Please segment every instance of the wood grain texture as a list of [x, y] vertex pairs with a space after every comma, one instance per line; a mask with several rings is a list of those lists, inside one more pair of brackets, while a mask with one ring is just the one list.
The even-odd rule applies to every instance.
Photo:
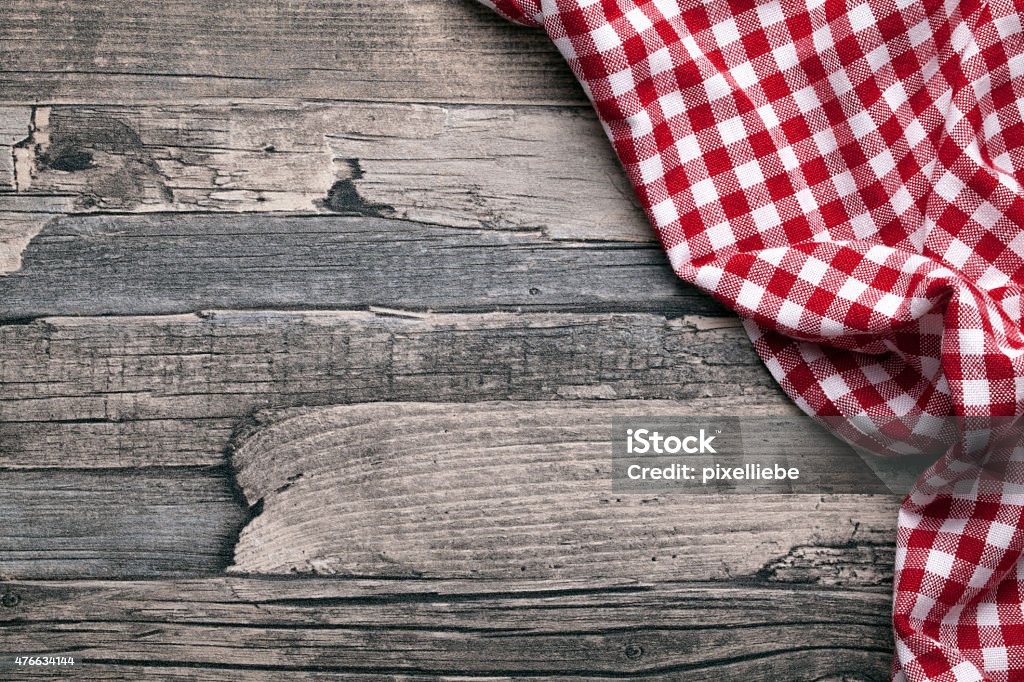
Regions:
[[654, 235], [590, 106], [573, 108], [285, 102], [206, 106], [165, 104], [160, 106], [48, 107], [45, 129], [36, 133], [46, 143], [34, 145], [32, 192], [73, 196], [75, 211], [226, 211], [230, 212], [367, 213], [457, 227], [536, 230], [554, 238], [653, 241]]
[[18, 190], [15, 166], [16, 146], [24, 142], [29, 136], [31, 108], [22, 106], [0, 106], [0, 192]]
[[520, 102], [581, 103], [585, 98], [552, 44], [541, 31], [514, 27], [475, 2], [456, 0], [390, 0], [385, 4], [368, 0], [254, 3], [230, 0], [213, 5], [197, 0], [144, 0], [128, 5], [112, 0], [39, 1], [13, 0], [6, 3], [0, 35], [0, 102], [8, 104], [126, 102], [290, 97], [330, 100]]
[[0, 277], [20, 269], [22, 262], [22, 255], [27, 248], [30, 242], [54, 216], [40, 213], [17, 213], [0, 210]]
[[95, 679], [155, 674], [192, 679], [281, 679], [292, 674], [342, 677], [407, 676], [435, 679], [526, 678], [745, 680], [886, 680], [891, 648], [888, 624], [889, 597], [883, 593], [700, 584], [646, 584], [633, 581], [539, 582], [206, 579], [202, 581], [14, 583], [0, 587], [14, 605], [0, 610], [0, 650], [69, 653], [76, 657], [76, 667], [60, 672]]
[[510, 313], [403, 316], [382, 312], [218, 312], [179, 316], [51, 318], [0, 326], [0, 466], [115, 467], [153, 465], [220, 465], [233, 425], [256, 409], [378, 401], [449, 401], [626, 398], [687, 400], [694, 408], [725, 408], [737, 414], [794, 414], [796, 410], [768, 374], [735, 319], [695, 317], [668, 319], [657, 315]]
[[[386, 400], [457, 400], [622, 397], [685, 399], [686, 409], [749, 414], [793, 414], [795, 410], [774, 385], [734, 321], [721, 318], [666, 319], [651, 315], [510, 314], [398, 316], [386, 313], [215, 312], [196, 315], [157, 317], [52, 318], [0, 327], [0, 462], [13, 476], [22, 467], [51, 467], [48, 474], [35, 474], [24, 495], [54, 514], [66, 513], [64, 544], [41, 544], [16, 556], [17, 576], [150, 575], [173, 569], [215, 571], [230, 561], [232, 528], [237, 528], [242, 511], [232, 500], [230, 483], [215, 473], [205, 484], [217, 504], [199, 506], [198, 543], [209, 549], [190, 559], [194, 538], [183, 531], [193, 501], [171, 469], [154, 470], [145, 486], [164, 496], [150, 508], [171, 510], [140, 518], [132, 494], [103, 498], [103, 523], [119, 530], [101, 550], [89, 530], [71, 522], [87, 503], [71, 495], [55, 495], [50, 482], [88, 491], [88, 482], [65, 467], [109, 468], [95, 475], [132, 489], [136, 466], [221, 466], [231, 434], [246, 415], [262, 407]], [[831, 497], [784, 501], [755, 498], [737, 507], [734, 501], [713, 502], [699, 515], [685, 513], [691, 524], [670, 534], [672, 544], [698, 554], [708, 542], [700, 523], [719, 523], [723, 529], [748, 527], [728, 540], [737, 549], [724, 558], [713, 551], [686, 571], [685, 576], [758, 574], [806, 542], [837, 549], [843, 566], [856, 562], [841, 557], [889, 537], [895, 508], [879, 498]], [[857, 576], [804, 562], [801, 582], [866, 584]], [[6, 518], [12, 536], [38, 537], [33, 514]], [[775, 512], [803, 530], [779, 537], [760, 522]], [[749, 544], [760, 548], [765, 567], [742, 556], [740, 564], [727, 564]], [[167, 550], [151, 561], [138, 549], [155, 544]], [[885, 575], [874, 574], [867, 584], [884, 583]], [[96, 548], [84, 558], [74, 547]], [[625, 573], [637, 567], [627, 561], [621, 568]]]
[[201, 469], [67, 470], [3, 470], [0, 475], [3, 482], [0, 508], [0, 578], [147, 577], [213, 573], [222, 569], [245, 516], [233, 492], [225, 469]]
[[[768, 671], [760, 670], [766, 677], [758, 677], [750, 671], [750, 665], [743, 663], [723, 664], [700, 671], [687, 670], [687, 679], [708, 680], [731, 679], [729, 675], [737, 675], [743, 679], [772, 679], [768, 675], [776, 675], [775, 679], [810, 680], [817, 682], [882, 682], [885, 678], [874, 673], [886, 667], [872, 654], [843, 651], [841, 664], [848, 667], [837, 675], [826, 673], [822, 678], [802, 677], [802, 673], [793, 674], [793, 670], [806, 671], [810, 677], [818, 670], [833, 668], [813, 659], [824, 655], [818, 649], [804, 652], [790, 652], [771, 661]], [[463, 673], [449, 674], [386, 674], [370, 672], [336, 672], [319, 669], [313, 671], [289, 669], [285, 671], [245, 669], [245, 679], [260, 682], [272, 680], [351, 680], [381, 682], [465, 682], [469, 680], [487, 680], [491, 682], [518, 680], [552, 680], [560, 677], [547, 673], [524, 673], [476, 676]], [[232, 668], [159, 666], [160, 679], [176, 680], [225, 681], [235, 682], [239, 674]], [[130, 679], [139, 673], [140, 666], [105, 663], [101, 666], [91, 666], [89, 670], [90, 680]], [[679, 680], [679, 672], [630, 674], [629, 679], [660, 681]], [[584, 682], [613, 679], [623, 679], [622, 675], [572, 674], [570, 678]]]
[[[249, 424], [234, 456], [240, 482], [253, 507], [247, 511], [234, 492], [235, 479], [217, 467], [90, 469], [3, 469], [6, 496], [0, 505], [5, 542], [0, 544], [0, 576], [25, 578], [148, 577], [221, 571], [236, 557], [232, 571], [259, 573], [301, 572], [350, 575], [425, 576], [520, 579], [606, 576], [658, 580], [758, 580], [766, 583], [885, 588], [891, 582], [891, 544], [898, 498], [878, 495], [639, 496], [610, 492], [607, 444], [586, 435], [608, 427], [609, 416], [629, 411], [710, 412], [702, 404], [613, 401], [594, 404], [577, 401], [566, 405], [501, 403], [502, 412], [526, 419], [515, 428], [505, 427], [489, 441], [477, 424], [495, 404], [418, 406], [431, 428], [410, 428], [408, 404], [380, 403], [306, 412], [302, 432], [257, 420]], [[401, 427], [415, 443], [441, 443], [411, 450], [392, 440], [377, 442], [377, 428]], [[339, 411], [368, 421], [339, 433], [330, 415]], [[235, 549], [236, 534], [251, 514], [256, 515]], [[571, 429], [557, 422], [574, 417]]]
[[[888, 620], [895, 499], [879, 496], [755, 496], [677, 500], [601, 497], [591, 455], [544, 460], [559, 477], [529, 478], [524, 439], [478, 443], [467, 427], [499, 398], [511, 413], [561, 417], [562, 435], [624, 406], [621, 399], [677, 400], [694, 412], [794, 414], [730, 315], [673, 277], [576, 82], [544, 34], [511, 26], [471, 0], [215, 3], [192, 0], [9, 0], [0, 21], [0, 276], [0, 379], [0, 652], [74, 653], [80, 664], [60, 675], [88, 679], [418, 679], [885, 680], [892, 646]], [[376, 451], [323, 415], [362, 410], [368, 420], [408, 427], [397, 401], [457, 401], [415, 434], [429, 444], [460, 434], [458, 449], [434, 449], [438, 461], [469, 461], [474, 477], [495, 469], [506, 475], [498, 489], [447, 476], [422, 449]], [[238, 532], [255, 515], [233, 569], [374, 574], [373, 579], [214, 577], [232, 562]], [[254, 465], [241, 476], [255, 505], [247, 510], [226, 459], [232, 438]], [[301, 421], [308, 443], [274, 442], [284, 413]], [[53, 671], [0, 666], [0, 678], [49, 677]], [[302, 543], [316, 558], [281, 558]], [[304, 519], [285, 505], [303, 498]]]
[[879, 544], [853, 543], [837, 546], [820, 546], [810, 545], [793, 548], [787, 555], [765, 565], [759, 573], [759, 577], [769, 581], [796, 584], [810, 584], [836, 586], [851, 585], [874, 586], [891, 584], [895, 559], [895, 544], [887, 541]]
[[[765, 494], [711, 495], [614, 492], [612, 484], [611, 420], [629, 415], [668, 416], [709, 413], [681, 402], [619, 401], [370, 404], [265, 414], [232, 445], [232, 463], [240, 489], [250, 504], [260, 503], [260, 511], [241, 532], [231, 571], [266, 574], [311, 573], [316, 574], [507, 578], [645, 577], [652, 580], [717, 580], [754, 575], [780, 555], [806, 544], [883, 543], [892, 537], [899, 498], [862, 495], [855, 514], [847, 506], [855, 496], [838, 499], [834, 496]], [[828, 467], [837, 480], [867, 468], [853, 452], [819, 432], [806, 435], [820, 442], [817, 468]], [[790, 431], [793, 443], [803, 435]]]
[[369, 306], [438, 311], [533, 310], [646, 311], [670, 314], [725, 314], [721, 305], [677, 279], [658, 245], [597, 242], [554, 241], [535, 233], [461, 229], [365, 217], [285, 217], [213, 215], [147, 215], [143, 216], [76, 216], [51, 220], [23, 253], [21, 270], [0, 278], [0, 321], [48, 315], [143, 314], [179, 313], [211, 308], [298, 308], [357, 309]]

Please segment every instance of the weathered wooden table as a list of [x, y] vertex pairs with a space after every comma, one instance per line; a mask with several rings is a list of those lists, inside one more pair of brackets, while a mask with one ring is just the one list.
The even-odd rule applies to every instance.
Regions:
[[[204, 1], [4, 0], [0, 26], [0, 650], [0, 678], [70, 675], [88, 679], [622, 678], [709, 680], [883, 680], [890, 660], [889, 591], [897, 497], [864, 495], [643, 498], [610, 494], [603, 434], [610, 415], [652, 398], [693, 413], [794, 414], [731, 315], [673, 277], [579, 88], [543, 35], [506, 24], [469, 0]], [[13, 655], [73, 654], [75, 668], [15, 668]]]

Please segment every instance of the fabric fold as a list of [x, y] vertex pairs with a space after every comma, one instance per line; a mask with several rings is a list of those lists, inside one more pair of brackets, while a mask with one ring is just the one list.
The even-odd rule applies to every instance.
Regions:
[[886, 456], [938, 451], [942, 455], [904, 502], [899, 517], [893, 622], [896, 639], [893, 680], [1024, 680], [1024, 620], [1020, 555], [1024, 545], [1024, 451], [1017, 418], [1024, 414], [1024, 334], [1021, 327], [1021, 295], [1024, 282], [1024, 2], [926, 0], [480, 0], [514, 22], [543, 28], [581, 81], [677, 274], [737, 311], [767, 368], [797, 404], [841, 436]]

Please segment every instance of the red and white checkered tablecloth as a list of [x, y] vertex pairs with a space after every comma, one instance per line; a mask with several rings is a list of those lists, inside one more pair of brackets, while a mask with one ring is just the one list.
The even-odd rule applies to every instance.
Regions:
[[737, 310], [768, 369], [797, 404], [845, 436], [894, 455], [942, 443], [946, 454], [920, 480], [900, 511], [893, 618], [896, 640], [893, 679], [920, 681], [1024, 680], [1024, 447], [1011, 419], [1024, 413], [1024, 336], [1021, 325], [1021, 296], [1024, 279], [1024, 0], [480, 0], [514, 21], [544, 28], [585, 88], [678, 275]]

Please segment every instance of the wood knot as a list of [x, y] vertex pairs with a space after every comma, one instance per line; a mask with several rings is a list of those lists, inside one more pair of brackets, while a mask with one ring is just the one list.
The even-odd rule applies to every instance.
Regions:
[[0, 599], [0, 605], [6, 608], [15, 608], [21, 601], [20, 595], [9, 592], [5, 592]]
[[630, 643], [625, 648], [624, 652], [627, 659], [632, 660], [636, 660], [642, 657], [644, 653], [643, 647], [634, 643]]
[[78, 149], [69, 149], [63, 151], [57, 156], [43, 156], [40, 160], [43, 164], [52, 169], [65, 172], [75, 172], [85, 170], [93, 167], [93, 155], [89, 151]]

